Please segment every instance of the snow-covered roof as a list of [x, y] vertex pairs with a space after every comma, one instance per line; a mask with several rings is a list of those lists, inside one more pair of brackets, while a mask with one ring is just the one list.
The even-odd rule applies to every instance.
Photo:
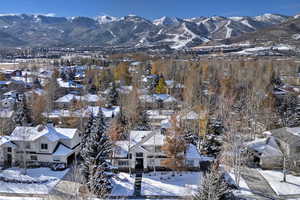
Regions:
[[64, 145], [63, 144], [59, 144], [58, 148], [56, 150], [53, 154], [53, 156], [68, 156], [73, 153], [73, 150], [72, 150]]
[[287, 126], [286, 130], [296, 136], [300, 136], [300, 127], [297, 127], [289, 128]]
[[32, 90], [24, 93], [27, 95], [30, 95], [35, 94], [40, 96], [45, 94], [45, 90], [38, 88]]
[[132, 131], [130, 132], [130, 136], [131, 144], [135, 145], [139, 143], [141, 143], [141, 145], [163, 145], [165, 136], [161, 134], [162, 133], [158, 130], [153, 130], [155, 131]]
[[163, 135], [159, 132], [154, 132], [156, 133], [142, 144], [144, 145], [146, 145], [153, 146], [151, 145], [155, 146], [153, 145], [158, 146], [162, 146], [164, 144], [165, 136]]
[[11, 118], [13, 116], [14, 112], [13, 110], [3, 109], [5, 110], [0, 110], [0, 118]]
[[43, 114], [45, 117], [52, 118], [59, 118], [63, 117], [61, 118], [68, 117], [87, 117], [89, 116], [87, 112], [83, 112], [80, 110], [73, 111], [62, 109], [58, 110], [54, 110], [49, 113], [44, 112]]
[[176, 102], [177, 100], [173, 97], [167, 94], [155, 94], [151, 95], [143, 95], [139, 96], [139, 99], [144, 102], [153, 103], [157, 101], [162, 101], [166, 103], [169, 102], [169, 103], [172, 102]]
[[11, 147], [15, 147], [16, 145], [12, 143], [9, 136], [0, 136], [0, 146], [5, 144], [6, 145], [10, 146]]
[[160, 124], [161, 128], [167, 129], [172, 127], [172, 125], [169, 119], [164, 119], [166, 120], [162, 120]]
[[179, 83], [177, 83], [173, 80], [166, 80], [165, 82], [168, 88], [184, 88], [184, 85]]
[[40, 124], [39, 126], [33, 127], [29, 127], [19, 126], [15, 128], [10, 137], [12, 141], [33, 141], [43, 136], [45, 136], [51, 141], [55, 141], [67, 139], [72, 139], [76, 133], [77, 129], [67, 128], [58, 128], [51, 126], [53, 125], [48, 125], [42, 128]]
[[7, 85], [11, 84], [11, 81], [0, 81], [0, 85]]
[[72, 81], [67, 82], [62, 80], [61, 78], [58, 78], [57, 81], [60, 87], [63, 88], [80, 88], [84, 87], [80, 84], [78, 84]]
[[57, 99], [55, 102], [60, 103], [66, 103], [71, 102], [71, 101], [76, 99], [77, 96], [72, 94], [68, 94], [64, 96]]
[[16, 81], [29, 82], [33, 82], [33, 78], [31, 77], [25, 77], [21, 76], [23, 77], [19, 76], [14, 76], [10, 78], [14, 81]]
[[176, 112], [173, 110], [147, 110], [146, 112], [148, 116], [153, 116], [164, 115], [168, 115], [170, 116], [174, 114]]
[[61, 97], [54, 102], [61, 103], [68, 103], [72, 101], [73, 100], [75, 100], [79, 101], [80, 100], [88, 102], [98, 102], [98, 101], [103, 99], [97, 95], [91, 94], [87, 94], [83, 96], [80, 96], [72, 94], [68, 94], [66, 95], [62, 97]]
[[137, 143], [141, 142], [141, 140], [153, 132], [151, 131], [130, 131], [130, 135], [129, 135], [131, 143], [133, 144], [137, 144]]
[[[102, 107], [101, 109], [103, 113], [104, 117], [108, 118], [112, 118], [114, 116], [118, 115], [120, 112], [120, 107], [118, 106], [113, 106], [110, 108], [104, 108]], [[86, 111], [87, 113], [91, 113], [95, 116], [97, 115], [99, 110], [99, 106], [89, 106]]]
[[282, 127], [284, 128], [275, 129], [268, 131], [272, 134], [270, 135], [283, 139], [285, 138], [286, 140], [286, 142], [290, 143], [294, 142], [295, 138], [291, 137], [292, 136], [300, 137], [300, 127], [295, 127], [291, 128], [287, 127]]
[[14, 90], [13, 91], [9, 91], [3, 94], [5, 96], [16, 96], [17, 93], [18, 95], [18, 92]]
[[137, 62], [133, 62], [129, 65], [133, 66], [136, 66], [142, 64], [142, 62], [136, 61]]
[[180, 117], [180, 119], [185, 120], [195, 120], [199, 119], [199, 115], [194, 111], [190, 111], [190, 112], [182, 114]]
[[261, 154], [262, 157], [278, 156], [282, 156], [282, 151], [281, 153], [280, 149], [275, 140], [274, 137], [267, 137], [269, 138], [258, 139], [247, 144], [247, 147], [254, 150], [260, 154]]
[[128, 148], [133, 148], [139, 146], [161, 146], [164, 144], [164, 140], [165, 136], [161, 134], [162, 133], [158, 130], [153, 130], [155, 131], [130, 131], [130, 136], [129, 134], [130, 140], [131, 141], [117, 141], [115, 144], [120, 147], [120, 152], [121, 150], [124, 152], [128, 152]]
[[129, 145], [129, 141], [118, 141], [115, 143], [116, 147], [115, 150], [118, 155], [118, 156], [123, 157], [127, 157], [128, 153]]
[[187, 148], [186, 155], [185, 153], [186, 159], [200, 159], [201, 157], [195, 145], [189, 144]]
[[195, 145], [191, 144], [190, 143], [187, 147], [187, 149], [185, 153], [185, 159], [191, 159], [195, 160], [196, 159], [200, 161], [211, 161], [215, 159], [212, 157], [205, 156], [200, 154], [197, 149]]

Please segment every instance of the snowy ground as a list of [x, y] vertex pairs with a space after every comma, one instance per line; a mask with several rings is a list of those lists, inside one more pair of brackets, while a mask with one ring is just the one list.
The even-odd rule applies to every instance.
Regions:
[[261, 174], [268, 182], [271, 186], [274, 191], [275, 191], [277, 195], [287, 195], [300, 194], [300, 177], [295, 176], [291, 175], [287, 175], [287, 182], [281, 182], [283, 178], [283, 174], [282, 171], [268, 170], [259, 170], [259, 171]]
[[135, 176], [133, 175], [131, 176], [127, 173], [119, 173], [113, 180], [113, 187], [112, 196], [129, 196], [133, 195], [134, 190], [134, 186]]
[[[181, 176], [177, 174], [173, 177], [170, 172], [157, 172], [155, 176], [153, 172], [144, 174], [143, 175], [142, 180], [142, 184], [141, 195], [151, 195], [174, 196], [188, 196], [193, 194], [197, 189], [199, 184], [202, 177], [202, 173], [198, 172], [183, 172]], [[112, 196], [129, 196], [133, 195], [134, 191], [134, 187], [135, 175], [130, 176], [128, 173], [120, 173], [113, 179], [114, 185]]]
[[[245, 180], [241, 177], [240, 176], [239, 189], [239, 190], [234, 191], [234, 194], [239, 195], [251, 195], [253, 194], [247, 184]], [[232, 173], [228, 173], [227, 171], [226, 176], [227, 181], [234, 185], [238, 185], [235, 182], [235, 175]]]
[[157, 172], [155, 176], [153, 172], [151, 173], [143, 174], [142, 183], [142, 189], [141, 194], [144, 195], [151, 195], [174, 196], [188, 196], [193, 194], [197, 189], [202, 177], [202, 173], [198, 172], [183, 172], [181, 176], [177, 174], [173, 177], [170, 172]]
[[6, 197], [0, 196], [0, 200], [44, 200], [42, 198], [38, 198], [28, 197]]
[[68, 169], [67, 169], [63, 171], [52, 171], [51, 169], [47, 168], [39, 168], [27, 169], [27, 175], [22, 175], [21, 170], [22, 169], [16, 168], [11, 168], [0, 172], [0, 176], [13, 180], [38, 181], [46, 181], [47, 179], [47, 182], [42, 184], [31, 184], [9, 183], [0, 181], [0, 192], [13, 193], [39, 194], [48, 194], [51, 189], [61, 180], [68, 171]]

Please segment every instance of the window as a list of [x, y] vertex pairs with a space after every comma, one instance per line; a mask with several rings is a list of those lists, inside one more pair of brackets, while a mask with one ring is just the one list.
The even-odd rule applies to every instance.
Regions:
[[129, 159], [132, 159], [132, 154], [130, 153], [129, 155]]
[[33, 155], [31, 155], [30, 158], [32, 161], [37, 161], [37, 156]]
[[296, 153], [300, 153], [300, 146], [297, 146], [296, 149]]
[[186, 165], [189, 166], [194, 166], [194, 160], [186, 160]]
[[155, 164], [155, 160], [154, 159], [150, 159], [149, 161], [149, 165], [152, 166], [156, 165]]
[[31, 147], [30, 143], [28, 142], [26, 142], [25, 147], [26, 149], [30, 149]]
[[118, 161], [118, 165], [121, 166], [128, 166], [128, 161]]
[[12, 152], [12, 148], [10, 147], [8, 147], [7, 150], [7, 152]]
[[41, 144], [41, 149], [44, 150], [48, 150], [48, 144]]
[[155, 152], [157, 153], [161, 152], [161, 146], [155, 146]]
[[136, 157], [143, 157], [143, 153], [136, 153]]

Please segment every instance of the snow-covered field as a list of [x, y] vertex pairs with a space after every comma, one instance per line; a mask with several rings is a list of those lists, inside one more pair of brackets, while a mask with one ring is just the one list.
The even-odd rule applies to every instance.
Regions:
[[0, 200], [44, 200], [41, 198], [27, 197], [8, 197], [0, 196]]
[[181, 176], [178, 173], [174, 176], [171, 175], [171, 172], [157, 172], [155, 176], [153, 172], [151, 173], [143, 174], [142, 183], [142, 189], [141, 193], [142, 195], [146, 195], [179, 196], [188, 196], [193, 194], [197, 189], [202, 177], [202, 173], [198, 172], [183, 172]]
[[113, 179], [113, 187], [112, 196], [128, 196], [133, 195], [134, 189], [134, 185], [135, 177], [134, 175], [130, 176], [130, 174], [126, 173], [120, 173], [115, 177]]
[[68, 171], [68, 169], [67, 169], [63, 171], [52, 171], [51, 169], [47, 168], [39, 168], [27, 169], [27, 175], [22, 175], [21, 170], [22, 169], [16, 168], [11, 168], [0, 172], [0, 176], [4, 177], [11, 180], [34, 181], [45, 181], [45, 183], [39, 184], [38, 183], [34, 184], [9, 183], [7, 182], [0, 181], [0, 192], [13, 193], [39, 194], [48, 194], [55, 185], [59, 182], [61, 178], [63, 178]]
[[282, 171], [268, 170], [259, 170], [259, 171], [261, 174], [268, 182], [271, 186], [273, 190], [278, 194], [276, 195], [287, 195], [300, 194], [300, 177], [295, 176], [291, 175], [287, 175], [287, 182], [282, 182], [283, 176], [283, 175]]
[[[155, 176], [153, 172], [151, 173], [144, 174], [143, 173], [141, 195], [151, 195], [174, 196], [188, 196], [193, 194], [197, 189], [202, 177], [202, 173], [198, 172], [186, 172], [180, 173], [183, 175], [176, 174], [176, 176], [172, 176], [170, 172], [157, 172]], [[133, 195], [134, 191], [134, 186], [135, 176], [133, 175], [131, 176], [127, 173], [120, 173], [113, 179], [114, 185], [112, 196], [128, 196]]]
[[[241, 177], [240, 176], [239, 189], [239, 190], [234, 191], [234, 194], [239, 195], [251, 195], [253, 194], [247, 184], [245, 180]], [[225, 176], [228, 182], [234, 185], [238, 185], [235, 182], [235, 177], [234, 173], [228, 172], [226, 172]]]

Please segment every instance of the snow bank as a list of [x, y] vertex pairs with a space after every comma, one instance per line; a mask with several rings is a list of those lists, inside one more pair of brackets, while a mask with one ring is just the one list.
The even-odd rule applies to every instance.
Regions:
[[9, 183], [1, 181], [0, 182], [0, 192], [13, 193], [39, 194], [48, 194], [52, 189], [60, 180], [62, 178], [63, 178], [68, 171], [68, 169], [67, 169], [63, 171], [52, 171], [51, 169], [47, 168], [41, 168], [27, 169], [27, 175], [22, 175], [21, 170], [22, 172], [22, 169], [16, 168], [12, 168], [5, 170], [0, 173], [0, 176], [5, 177], [8, 179], [13, 179], [26, 181], [35, 180], [49, 180], [45, 183], [41, 184], [31, 184]]
[[[241, 177], [240, 178], [239, 189], [234, 191], [234, 194], [239, 195], [252, 195], [252, 193], [247, 184], [245, 180]], [[238, 185], [235, 182], [235, 175], [231, 172], [226, 172], [225, 174], [225, 178], [228, 183], [235, 185]]]
[[175, 176], [171, 176], [171, 172], [157, 172], [155, 176], [153, 172], [152, 173], [144, 174], [142, 180], [142, 187], [141, 194], [144, 195], [160, 195], [164, 196], [168, 195], [173, 196], [189, 196], [194, 194], [197, 190], [202, 178], [202, 173], [198, 172], [186, 172], [180, 173], [183, 175], [176, 174]]
[[114, 196], [129, 196], [133, 195], [134, 189], [134, 184], [135, 178], [134, 176], [130, 176], [130, 174], [126, 173], [118, 173], [113, 179], [113, 190], [111, 195]]
[[281, 182], [283, 178], [283, 174], [282, 171], [268, 170], [259, 170], [259, 171], [261, 174], [268, 182], [277, 195], [296, 195], [294, 194], [300, 195], [300, 177], [295, 176], [291, 175], [287, 175], [287, 182]]
[[14, 197], [0, 196], [0, 200], [44, 200], [41, 198], [27, 197]]

